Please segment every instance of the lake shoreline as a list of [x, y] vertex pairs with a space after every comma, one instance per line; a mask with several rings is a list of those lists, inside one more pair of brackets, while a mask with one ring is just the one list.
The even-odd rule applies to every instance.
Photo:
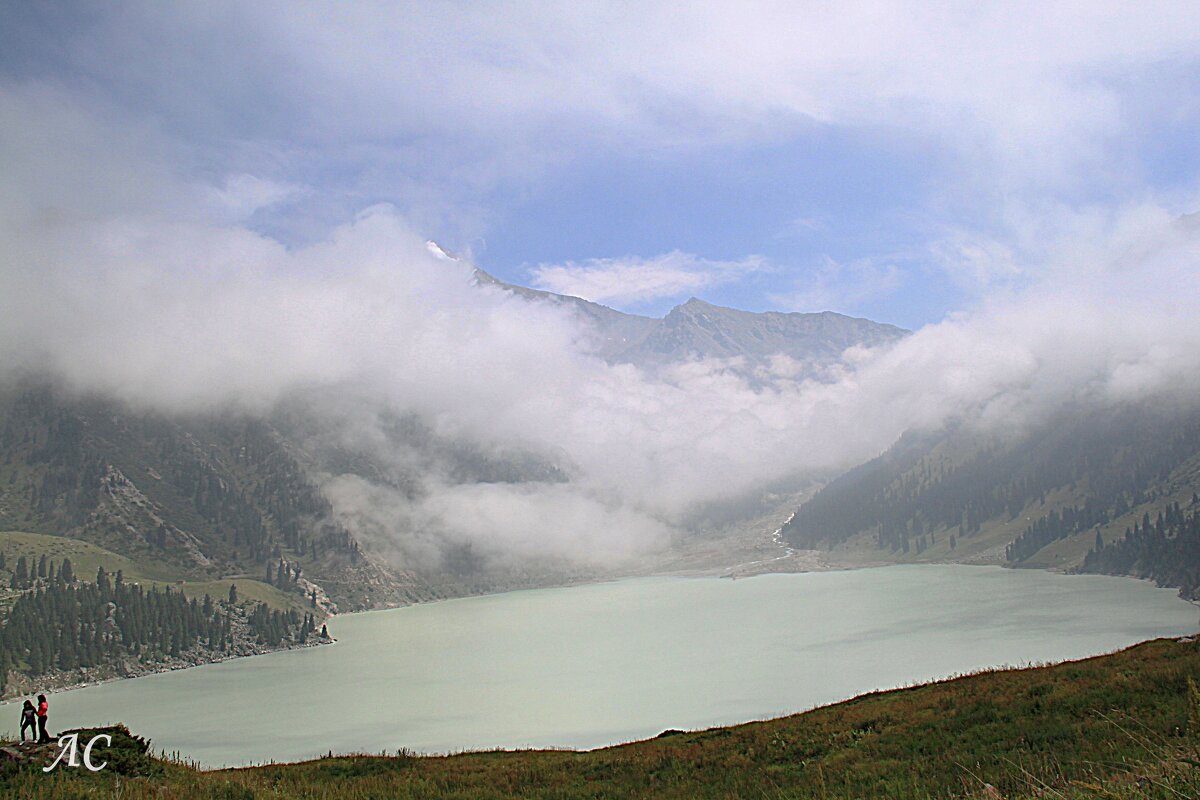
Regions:
[[[777, 530], [772, 542], [784, 551], [782, 555], [722, 566], [717, 565], [600, 575], [520, 586], [494, 591], [425, 599], [400, 605], [392, 604], [340, 614], [330, 614], [328, 620], [411, 607], [425, 606], [448, 601], [492, 597], [534, 590], [595, 586], [642, 578], [716, 578], [739, 580], [774, 574], [800, 574], [868, 570], [894, 566], [957, 566], [1020, 569], [1004, 564], [984, 563], [972, 558], [950, 561], [915, 562], [835, 557], [833, 551], [824, 550], [794, 549], [779, 539]], [[336, 637], [325, 638], [315, 637], [304, 644], [293, 642], [274, 647], [256, 644], [243, 646], [241, 651], [216, 655], [198, 652], [156, 664], [142, 664], [133, 662], [90, 668], [91, 673], [81, 679], [77, 673], [56, 672], [33, 679], [13, 674], [0, 699], [0, 705], [41, 692], [58, 693], [233, 661], [292, 650], [306, 649], [336, 643]], [[1073, 576], [1077, 573], [1052, 567], [1030, 567], [1031, 571]], [[1109, 576], [1148, 582], [1160, 589], [1152, 580], [1135, 576]], [[1200, 607], [1200, 601], [1186, 600], [1193, 606]]]
[[[195, 652], [166, 661], [153, 664], [127, 661], [120, 664], [80, 669], [69, 673], [58, 670], [31, 678], [20, 674], [10, 675], [9, 682], [0, 698], [2, 704], [41, 693], [53, 694], [155, 675], [186, 670], [198, 667], [280, 652], [312, 648], [337, 643], [334, 637], [323, 638], [315, 636], [305, 643], [294, 642], [275, 647], [255, 644], [242, 651], [211, 656], [201, 652]], [[80, 678], [79, 671], [95, 673]]]
[[[875, 570], [860, 569], [781, 574], [760, 581], [722, 580], [720, 574], [660, 575], [412, 605], [392, 615], [346, 613], [329, 626], [340, 645], [266, 659], [236, 659], [216, 670], [179, 669], [135, 685], [120, 680], [59, 695], [51, 701], [59, 720], [92, 724], [119, 719], [151, 736], [159, 746], [213, 767], [304, 758], [313, 752], [397, 749], [431, 753], [495, 747], [588, 749], [653, 736], [663, 730], [705, 727], [779, 716], [867, 692], [1008, 665], [1048, 663], [1100, 654], [1150, 638], [1195, 634], [1195, 606], [1149, 584], [1103, 576], [1062, 576], [1040, 570], [973, 569], [963, 565], [904, 565]], [[232, 740], [227, 708], [272, 708], [271, 715], [240, 717]], [[360, 713], [345, 715], [356, 697], [370, 698]]]

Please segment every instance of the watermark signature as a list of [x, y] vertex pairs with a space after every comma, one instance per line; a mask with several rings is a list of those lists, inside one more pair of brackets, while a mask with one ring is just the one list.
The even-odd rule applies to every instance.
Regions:
[[[80, 767], [80, 753], [78, 743], [78, 732], [58, 737], [58, 743], [61, 749], [54, 761], [49, 766], [43, 767], [42, 772], [47, 773], [51, 771], [66, 757], [65, 767]], [[97, 734], [82, 749], [82, 764], [88, 771], [97, 772], [102, 770], [108, 765], [107, 761], [103, 762], [98, 765], [93, 764], [91, 758], [93, 748], [98, 740], [104, 740], [105, 746], [112, 746], [112, 737], [108, 734]]]

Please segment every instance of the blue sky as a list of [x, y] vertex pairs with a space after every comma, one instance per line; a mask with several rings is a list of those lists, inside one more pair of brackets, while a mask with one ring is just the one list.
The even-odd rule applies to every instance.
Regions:
[[[921, 240], [920, 210], [928, 205], [931, 174], [941, 168], [932, 149], [820, 127], [777, 141], [664, 154], [591, 153], [555, 176], [532, 195], [502, 212], [503, 218], [481, 241], [480, 258], [489, 268], [511, 280], [529, 282], [531, 266], [682, 250], [716, 260], [736, 260], [750, 253], [766, 256], [773, 268], [703, 293], [715, 302], [753, 310], [768, 310], [777, 306], [767, 295], [785, 290], [828, 257], [851, 260], [875, 257], [898, 261]], [[665, 296], [637, 306], [643, 313], [662, 313], [679, 298]]]
[[[840, 311], [916, 328], [1030, 280], [1045, 257], [1037, 238], [1081, 215], [1148, 201], [1179, 214], [1195, 210], [1200, 170], [1200, 21], [1196, 4], [1012, 3], [996, 4], [719, 4], [468, 4], [447, 2], [408, 7], [385, 3], [125, 5], [107, 8], [56, 2], [10, 8], [0, 41], [0, 79], [8, 125], [22, 126], [24, 143], [8, 142], [9, 154], [67, 167], [33, 190], [43, 207], [82, 214], [151, 213], [242, 226], [292, 247], [312, 244], [374, 204], [390, 203], [419, 234], [438, 240], [504, 280], [572, 293], [638, 313], [659, 315], [690, 296], [752, 310]], [[14, 179], [13, 197], [32, 191]]]

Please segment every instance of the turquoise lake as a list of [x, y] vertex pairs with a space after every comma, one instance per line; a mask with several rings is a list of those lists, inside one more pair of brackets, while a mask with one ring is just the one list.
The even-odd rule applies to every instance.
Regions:
[[[788, 714], [865, 692], [997, 666], [1056, 661], [1103, 653], [1149, 638], [1194, 633], [1200, 617], [1195, 606], [1144, 581], [1096, 576], [1067, 576], [1033, 570], [937, 565], [761, 576], [745, 579], [659, 577], [500, 594], [338, 617], [329, 624], [335, 645], [277, 653], [52, 694], [51, 729], [120, 721], [152, 740], [155, 750], [175, 751], [206, 766], [288, 761], [334, 753], [409, 750], [432, 753], [499, 747], [590, 748], [652, 736], [667, 728], [692, 729]], [[18, 704], [0, 706], [10, 730], [17, 728]]]

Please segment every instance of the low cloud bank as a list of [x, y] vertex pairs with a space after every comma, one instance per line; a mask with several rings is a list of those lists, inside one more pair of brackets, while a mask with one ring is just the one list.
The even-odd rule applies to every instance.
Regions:
[[[853, 349], [814, 377], [781, 356], [748, 379], [725, 362], [692, 362], [644, 372], [630, 365], [610, 365], [588, 352], [593, 336], [567, 307], [534, 303], [496, 287], [476, 286], [469, 264], [436, 257], [402, 215], [387, 205], [370, 207], [314, 245], [291, 248], [251, 228], [245, 218], [304, 189], [239, 174], [199, 181], [175, 142], [153, 127], [124, 124], [44, 86], [0, 84], [1, 115], [23, 122], [0, 131], [0, 142], [14, 167], [0, 183], [0, 374], [50, 373], [72, 389], [115, 396], [136, 407], [183, 413], [228, 407], [269, 416], [279, 403], [307, 397], [338, 446], [358, 448], [406, 479], [389, 485], [331, 473], [325, 485], [340, 514], [365, 536], [402, 543], [405, 558], [428, 562], [449, 544], [487, 554], [611, 561], [663, 546], [682, 531], [698, 507], [735, 501], [796, 476], [848, 467], [885, 450], [903, 431], [961, 417], [1001, 430], [1018, 428], [1070, 401], [1121, 402], [1170, 393], [1194, 396], [1200, 364], [1200, 227], [1151, 202], [1110, 211], [1039, 210], [1012, 222], [1010, 240], [997, 242], [960, 231], [942, 241], [928, 259], [975, 286], [979, 304], [882, 350]], [[449, 446], [471, 451], [466, 463], [528, 461], [519, 481], [465, 479], [453, 461], [434, 452]], [[409, 446], [388, 431], [392, 420], [416, 419], [434, 440], [433, 450]], [[592, 263], [593, 279], [620, 265]]]
[[557, 471], [553, 479], [482, 483], [457, 480], [446, 469], [413, 469], [419, 484], [403, 491], [347, 475], [328, 475], [326, 489], [343, 519], [374, 540], [402, 539], [405, 559], [428, 564], [451, 543], [487, 555], [566, 557], [606, 563], [667, 545], [699, 505], [735, 500], [790, 477], [847, 467], [880, 453], [905, 430], [964, 418], [1000, 431], [1020, 428], [1069, 401], [1124, 402], [1167, 393], [1194, 394], [1200, 373], [1200, 240], [1195, 227], [1147, 204], [1098, 220], [1075, 220], [1024, 278], [1020, 290], [999, 286], [977, 309], [929, 326], [885, 350], [852, 349], [817, 377], [800, 378], [783, 358], [750, 383], [721, 361], [679, 364], [650, 374], [628, 365], [609, 365], [587, 352], [588, 331], [567, 309], [531, 302], [497, 288], [474, 285], [469, 265], [437, 258], [394, 211], [372, 207], [320, 244], [292, 250], [235, 224], [133, 216], [116, 219], [48, 220], [6, 231], [0, 287], [0, 361], [8, 371], [49, 371], [77, 390], [109, 394], [136, 406], [183, 413], [230, 406], [266, 416], [279, 402], [307, 393], [356, 401], [314, 403], [353, 445], [382, 459], [404, 459], [380, 421], [410, 414], [442, 441], [468, 442], [482, 454], [523, 453]]
[[532, 270], [533, 284], [537, 288], [602, 303], [642, 303], [652, 300], [700, 292], [711, 287], [738, 281], [750, 273], [772, 269], [768, 261], [760, 256], [749, 256], [736, 261], [710, 261], [678, 250], [650, 259], [633, 257], [592, 259], [584, 263], [542, 264]]

